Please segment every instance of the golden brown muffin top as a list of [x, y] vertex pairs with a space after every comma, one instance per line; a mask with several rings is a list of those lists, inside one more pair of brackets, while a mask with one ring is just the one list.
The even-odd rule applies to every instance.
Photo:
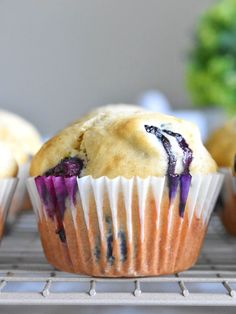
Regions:
[[212, 156], [215, 160], [219, 167], [228, 167], [232, 168], [234, 165], [234, 161], [236, 153], [236, 117], [229, 121], [222, 127], [213, 132], [209, 138], [206, 144], [207, 149], [208, 149]]
[[[206, 174], [216, 172], [217, 168], [216, 164], [203, 145], [198, 128], [191, 123], [171, 116], [136, 109], [132, 110], [123, 108], [119, 110], [103, 110], [87, 116], [88, 118], [79, 120], [62, 131], [42, 146], [40, 150], [33, 159], [30, 172], [32, 177], [45, 174], [49, 170], [56, 166], [66, 157], [78, 157], [83, 163], [83, 167], [80, 176], [90, 175], [96, 178], [103, 176], [111, 178], [122, 176], [129, 178], [135, 176], [139, 176], [144, 178], [148, 176], [162, 176], [166, 175], [170, 164], [170, 159], [168, 156], [168, 149], [170, 149], [174, 156], [171, 161], [175, 163], [175, 172], [178, 174], [183, 172], [185, 155], [192, 151], [192, 160], [190, 164], [190, 174]], [[188, 148], [185, 152], [181, 146], [181, 135]], [[162, 141], [165, 137], [164, 143], [167, 144], [165, 148]], [[154, 134], [153, 127], [156, 129], [156, 135]], [[177, 134], [178, 138], [173, 136], [173, 133]]]

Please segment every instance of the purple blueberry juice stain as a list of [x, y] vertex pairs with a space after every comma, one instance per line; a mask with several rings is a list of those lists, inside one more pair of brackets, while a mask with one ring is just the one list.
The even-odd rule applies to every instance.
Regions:
[[183, 169], [184, 167], [182, 174], [189, 174], [189, 168], [191, 163], [193, 159], [193, 153], [186, 141], [182, 136], [181, 134], [173, 132], [169, 130], [163, 130], [163, 132], [175, 138], [180, 147], [183, 151]]
[[44, 177], [43, 176], [35, 178], [35, 181], [40, 198], [44, 205], [46, 212], [50, 219], [54, 220], [55, 218], [56, 224], [56, 228], [55, 232], [59, 235], [59, 237], [62, 242], [66, 242], [66, 237], [64, 228], [62, 220], [62, 214], [63, 216], [62, 208], [59, 207], [57, 199], [56, 190], [54, 186], [53, 177]]
[[77, 182], [77, 178], [82, 170], [83, 162], [76, 157], [71, 158], [66, 158], [63, 160], [55, 167], [46, 172], [45, 175], [35, 178], [36, 186], [41, 200], [44, 205], [46, 213], [50, 219], [55, 220], [56, 224], [56, 229], [55, 231], [58, 235], [62, 243], [66, 243], [66, 235], [63, 223], [64, 214], [66, 209], [66, 199], [70, 199], [71, 204], [75, 206], [76, 202], [76, 196], [78, 189]]
[[175, 138], [180, 148], [182, 149], [183, 153], [183, 171], [181, 175], [180, 176], [180, 213], [181, 217], [183, 217], [189, 191], [192, 177], [189, 172], [189, 168], [193, 159], [193, 153], [186, 141], [182, 136], [181, 134], [173, 132], [169, 130], [163, 130], [163, 132]]
[[[177, 189], [180, 183], [180, 201], [179, 208], [180, 216], [183, 217], [191, 182], [192, 177], [189, 171], [189, 168], [193, 159], [193, 155], [192, 151], [186, 141], [181, 134], [173, 132], [169, 130], [163, 129], [159, 129], [158, 127], [145, 125], [145, 131], [156, 136], [158, 140], [160, 140], [167, 154], [168, 158], [168, 167], [167, 172], [169, 188], [169, 193], [170, 201], [172, 201], [176, 195]], [[175, 173], [175, 171], [177, 160], [172, 150], [171, 144], [167, 137], [162, 134], [165, 133], [175, 138], [179, 146], [183, 152], [183, 172], [179, 175]]]
[[176, 195], [179, 181], [179, 175], [175, 173], [175, 171], [177, 160], [172, 150], [171, 144], [169, 140], [166, 136], [163, 135], [162, 130], [154, 126], [151, 126], [145, 125], [145, 131], [149, 133], [155, 135], [158, 140], [160, 140], [165, 150], [168, 157], [168, 167], [167, 171], [169, 188], [169, 194], [170, 200], [173, 200]]

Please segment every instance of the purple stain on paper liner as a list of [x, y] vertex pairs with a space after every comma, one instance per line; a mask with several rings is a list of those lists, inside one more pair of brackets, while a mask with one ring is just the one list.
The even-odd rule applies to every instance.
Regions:
[[36, 186], [41, 200], [44, 205], [45, 210], [48, 217], [56, 222], [56, 228], [55, 232], [59, 235], [59, 237], [62, 242], [66, 242], [66, 235], [63, 223], [64, 214], [66, 209], [66, 201], [69, 197], [71, 203], [72, 201], [74, 206], [76, 202], [76, 194], [78, 189], [77, 182], [77, 177], [71, 177], [67, 178], [63, 177], [47, 176], [40, 176], [35, 178]]
[[169, 174], [168, 176], [169, 192], [169, 197], [171, 201], [173, 201], [177, 193], [177, 191], [179, 183], [179, 175], [175, 174]]
[[[179, 183], [180, 183], [180, 195], [179, 212], [181, 217], [183, 217], [186, 205], [188, 195], [191, 183], [192, 178], [189, 172], [189, 168], [191, 163], [193, 159], [193, 155], [192, 151], [186, 141], [181, 134], [170, 131], [170, 130], [161, 129], [157, 128], [159, 127], [144, 125], [146, 132], [150, 133], [156, 136], [157, 139], [160, 140], [167, 154], [168, 158], [168, 167], [167, 172], [169, 188], [169, 194], [170, 202], [172, 202], [176, 195]], [[183, 152], [183, 172], [179, 175], [175, 173], [177, 160], [172, 150], [171, 144], [169, 140], [163, 133], [165, 133], [175, 138], [179, 146]]]
[[65, 179], [65, 183], [68, 193], [68, 197], [69, 195], [70, 199], [74, 206], [76, 205], [76, 197], [78, 190], [77, 177], [75, 176], [71, 177]]
[[179, 207], [180, 211], [180, 216], [183, 217], [184, 215], [185, 208], [187, 201], [187, 199], [191, 184], [191, 180], [192, 178], [190, 174], [182, 174], [180, 178], [180, 192], [181, 190], [180, 197], [180, 203]]
[[53, 183], [52, 181], [52, 177], [46, 177], [40, 176], [35, 178], [35, 181], [39, 195], [41, 200], [44, 205], [47, 215], [52, 219], [54, 218], [56, 209], [56, 196]]
[[56, 205], [56, 210], [59, 209], [61, 217], [63, 218], [66, 207], [66, 199], [68, 195], [68, 192], [65, 183], [65, 178], [63, 177], [57, 177], [51, 176], [53, 183], [55, 191], [56, 197], [57, 207]]

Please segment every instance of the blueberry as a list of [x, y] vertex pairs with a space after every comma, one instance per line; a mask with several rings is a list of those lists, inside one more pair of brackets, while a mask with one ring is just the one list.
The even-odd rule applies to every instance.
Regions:
[[65, 231], [64, 229], [61, 229], [55, 232], [58, 234], [61, 241], [62, 242], [64, 242], [62, 243], [66, 242], [66, 238]]
[[59, 176], [66, 177], [79, 176], [83, 167], [83, 161], [77, 157], [66, 157], [57, 165], [53, 168], [49, 169], [45, 174], [45, 176]]

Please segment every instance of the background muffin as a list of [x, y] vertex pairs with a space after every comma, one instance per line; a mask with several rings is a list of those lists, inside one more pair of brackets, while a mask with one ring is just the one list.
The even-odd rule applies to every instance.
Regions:
[[13, 154], [9, 148], [6, 144], [0, 141], [0, 238], [1, 240], [3, 234], [5, 222], [7, 215], [8, 210], [13, 194], [15, 190], [17, 179], [13, 178], [17, 176], [18, 170], [18, 166]]
[[16, 177], [18, 172], [18, 165], [11, 150], [9, 148], [4, 142], [0, 141], [0, 179], [3, 179], [11, 177]]
[[38, 151], [42, 144], [40, 136], [38, 132], [34, 126], [30, 123], [21, 117], [13, 113], [8, 112], [4, 110], [0, 110], [0, 140], [4, 142], [12, 151], [15, 158], [19, 165], [25, 164], [29, 159], [29, 157], [33, 155]]
[[158, 275], [183, 270], [191, 266], [197, 259], [206, 230], [210, 214], [221, 183], [221, 176], [216, 174], [217, 168], [216, 164], [202, 144], [198, 129], [191, 123], [165, 115], [122, 107], [114, 111], [105, 108], [87, 116], [62, 131], [44, 145], [32, 160], [30, 172], [33, 177], [28, 186], [38, 218], [42, 243], [49, 262], [58, 268], [70, 272], [83, 273], [96, 276], [139, 276]]
[[225, 176], [224, 185], [221, 194], [221, 200], [218, 207], [221, 207], [219, 213], [223, 223], [227, 231], [232, 235], [236, 235], [236, 191], [235, 166], [236, 144], [236, 117], [225, 124], [225, 125], [214, 132], [210, 137], [206, 145], [214, 158], [221, 169]]
[[29, 162], [32, 156], [38, 151], [42, 144], [39, 133], [34, 126], [24, 119], [15, 114], [8, 112], [4, 110], [0, 110], [0, 141], [4, 142], [6, 146], [10, 149], [19, 166], [19, 174], [18, 172], [19, 182], [16, 191], [9, 213], [9, 219], [13, 220], [16, 214], [20, 210], [24, 207], [30, 207], [29, 201], [26, 192], [26, 188], [25, 181], [29, 174]]
[[206, 146], [214, 159], [217, 163], [219, 167], [228, 167], [232, 168], [234, 165], [234, 160], [236, 152], [236, 116], [235, 118], [229, 121], [222, 127], [218, 129], [213, 133], [210, 136], [206, 144]]

